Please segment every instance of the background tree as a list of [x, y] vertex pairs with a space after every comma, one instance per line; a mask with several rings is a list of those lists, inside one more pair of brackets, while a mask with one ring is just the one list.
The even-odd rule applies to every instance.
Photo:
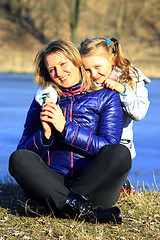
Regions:
[[159, 0], [137, 0], [133, 1], [121, 0], [63, 0], [54, 0], [50, 1], [42, 0], [37, 1], [33, 0], [1, 0], [0, 5], [0, 21], [6, 18], [7, 22], [0, 23], [0, 29], [11, 35], [20, 39], [20, 37], [30, 34], [39, 43], [44, 44], [56, 38], [64, 38], [69, 39], [76, 44], [87, 37], [102, 36], [118, 36], [121, 42], [130, 49], [132, 48], [132, 43], [137, 43], [136, 53], [138, 54], [140, 49], [140, 44], [138, 47], [138, 43], [146, 43], [148, 47], [160, 45], [160, 24], [159, 20], [160, 12], [160, 4]]
[[77, 42], [77, 31], [80, 15], [80, 5], [81, 1], [79, 0], [64, 0], [68, 8], [69, 12], [69, 21], [71, 36], [71, 41], [76, 44]]
[[13, 22], [17, 23], [19, 27], [19, 31], [22, 29], [34, 36], [34, 37], [42, 43], [47, 43], [48, 39], [44, 32], [47, 19], [45, 15], [46, 14], [43, 14], [46, 9], [46, 6], [45, 1], [38, 1], [38, 2], [31, 0], [6, 0], [4, 4], [5, 9], [7, 14], [7, 18], [8, 18]]

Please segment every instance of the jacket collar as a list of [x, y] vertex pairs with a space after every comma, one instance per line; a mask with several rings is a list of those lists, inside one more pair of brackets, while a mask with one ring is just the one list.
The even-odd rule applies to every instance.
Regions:
[[85, 91], [85, 88], [87, 84], [86, 82], [85, 86], [81, 86], [82, 82], [80, 81], [79, 83], [69, 88], [61, 88], [62, 92], [60, 93], [64, 96], [67, 95], [67, 96], [80, 94], [81, 93]]

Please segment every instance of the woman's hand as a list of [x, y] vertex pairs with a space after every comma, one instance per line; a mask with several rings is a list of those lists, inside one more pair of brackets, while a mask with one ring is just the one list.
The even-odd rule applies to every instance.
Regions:
[[60, 134], [63, 130], [65, 126], [66, 121], [62, 112], [61, 108], [53, 102], [48, 102], [43, 105], [40, 120], [41, 118], [43, 128], [44, 130], [45, 137], [49, 139], [52, 133], [53, 126], [58, 132], [59, 130]]
[[104, 81], [103, 84], [105, 86], [108, 88], [112, 89], [110, 90], [115, 90], [120, 93], [121, 93], [121, 94], [125, 92], [125, 88], [124, 85], [114, 80], [108, 79]]

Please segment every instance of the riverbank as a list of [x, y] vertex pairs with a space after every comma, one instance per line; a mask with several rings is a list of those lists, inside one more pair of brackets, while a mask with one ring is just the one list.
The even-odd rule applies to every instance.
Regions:
[[[19, 55], [16, 56], [14, 52], [10, 52], [10, 54], [7, 58], [7, 62], [2, 59], [5, 59], [6, 57], [1, 55], [0, 58], [1, 65], [0, 70], [0, 72], [5, 73], [22, 73], [33, 74], [34, 72], [35, 65], [34, 64], [34, 60], [36, 53], [35, 49], [31, 55], [29, 52], [24, 53], [24, 52]], [[140, 69], [144, 74], [150, 78], [160, 78], [160, 67], [159, 69], [160, 64], [160, 60], [145, 60], [141, 59], [143, 60], [132, 61], [133, 65]], [[25, 62], [24, 60], [25, 58]]]
[[[29, 38], [28, 41], [23, 41], [19, 40], [19, 42], [13, 43], [11, 42], [9, 46], [5, 43], [1, 44], [0, 53], [0, 60], [1, 64], [0, 68], [0, 72], [7, 73], [29, 73], [33, 74], [34, 72], [35, 67], [34, 62], [35, 57], [38, 51], [44, 47], [45, 46], [41, 44], [36, 41], [34, 41]], [[124, 42], [123, 44], [125, 47], [124, 55], [128, 57], [132, 63], [133, 64], [138, 68], [147, 76], [151, 78], [160, 78], [160, 67], [159, 69], [160, 63], [159, 50], [157, 47], [153, 49], [152, 49], [151, 53], [145, 50], [147, 49], [144, 43], [144, 48], [139, 48], [139, 44], [135, 42], [133, 46], [127, 43], [126, 47]], [[156, 52], [155, 56], [152, 56], [152, 51]]]
[[[11, 54], [9, 60], [8, 58], [8, 63], [3, 62], [0, 56], [1, 65], [0, 72], [5, 73], [22, 73], [33, 74], [35, 65], [34, 64], [34, 57], [27, 53], [25, 55], [25, 63], [22, 59], [24, 56], [22, 56], [22, 58], [17, 57], [19, 56], [13, 56], [15, 55], [14, 52], [12, 56]], [[150, 78], [160, 78], [160, 70], [159, 65], [160, 67], [160, 61], [149, 61], [140, 60], [136, 61], [131, 62], [144, 73], [144, 74]], [[24, 55], [24, 54], [25, 53], [21, 54]]]
[[117, 225], [79, 222], [74, 220], [59, 219], [52, 216], [52, 214], [47, 216], [43, 215], [35, 215], [35, 217], [30, 217], [26, 216], [24, 207], [21, 206], [24, 205], [24, 198], [22, 190], [16, 185], [10, 182], [1, 185], [0, 200], [0, 240], [9, 239], [25, 239], [29, 240], [34, 239], [40, 240], [49, 239], [54, 239], [87, 240], [91, 240], [95, 239], [100, 240], [104, 239], [113, 240], [119, 239], [123, 240], [140, 239], [149, 239], [156, 240], [160, 239], [160, 212], [159, 214], [160, 205], [159, 201], [160, 193], [158, 190], [150, 189], [150, 191], [146, 191], [142, 189], [134, 195], [122, 194], [117, 204], [121, 208], [123, 215], [123, 222], [121, 225]]

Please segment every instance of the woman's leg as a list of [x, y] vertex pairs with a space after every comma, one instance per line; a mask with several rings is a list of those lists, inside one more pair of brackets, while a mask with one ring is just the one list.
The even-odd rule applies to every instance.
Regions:
[[63, 206], [70, 191], [65, 187], [64, 182], [65, 181], [64, 176], [55, 172], [48, 167], [37, 154], [31, 151], [27, 150], [16, 150], [10, 157], [9, 164], [9, 168], [10, 174], [14, 177], [17, 182], [22, 188], [31, 198], [40, 202], [46, 203], [47, 200], [54, 211], [57, 207], [60, 211]]
[[123, 183], [127, 176], [131, 167], [131, 157], [128, 148], [120, 144], [116, 144], [112, 145], [107, 145], [103, 147], [87, 167], [82, 170], [78, 177], [71, 182], [71, 190], [75, 193], [85, 197], [95, 206], [99, 206], [103, 209], [107, 209], [111, 207], [118, 200]]

